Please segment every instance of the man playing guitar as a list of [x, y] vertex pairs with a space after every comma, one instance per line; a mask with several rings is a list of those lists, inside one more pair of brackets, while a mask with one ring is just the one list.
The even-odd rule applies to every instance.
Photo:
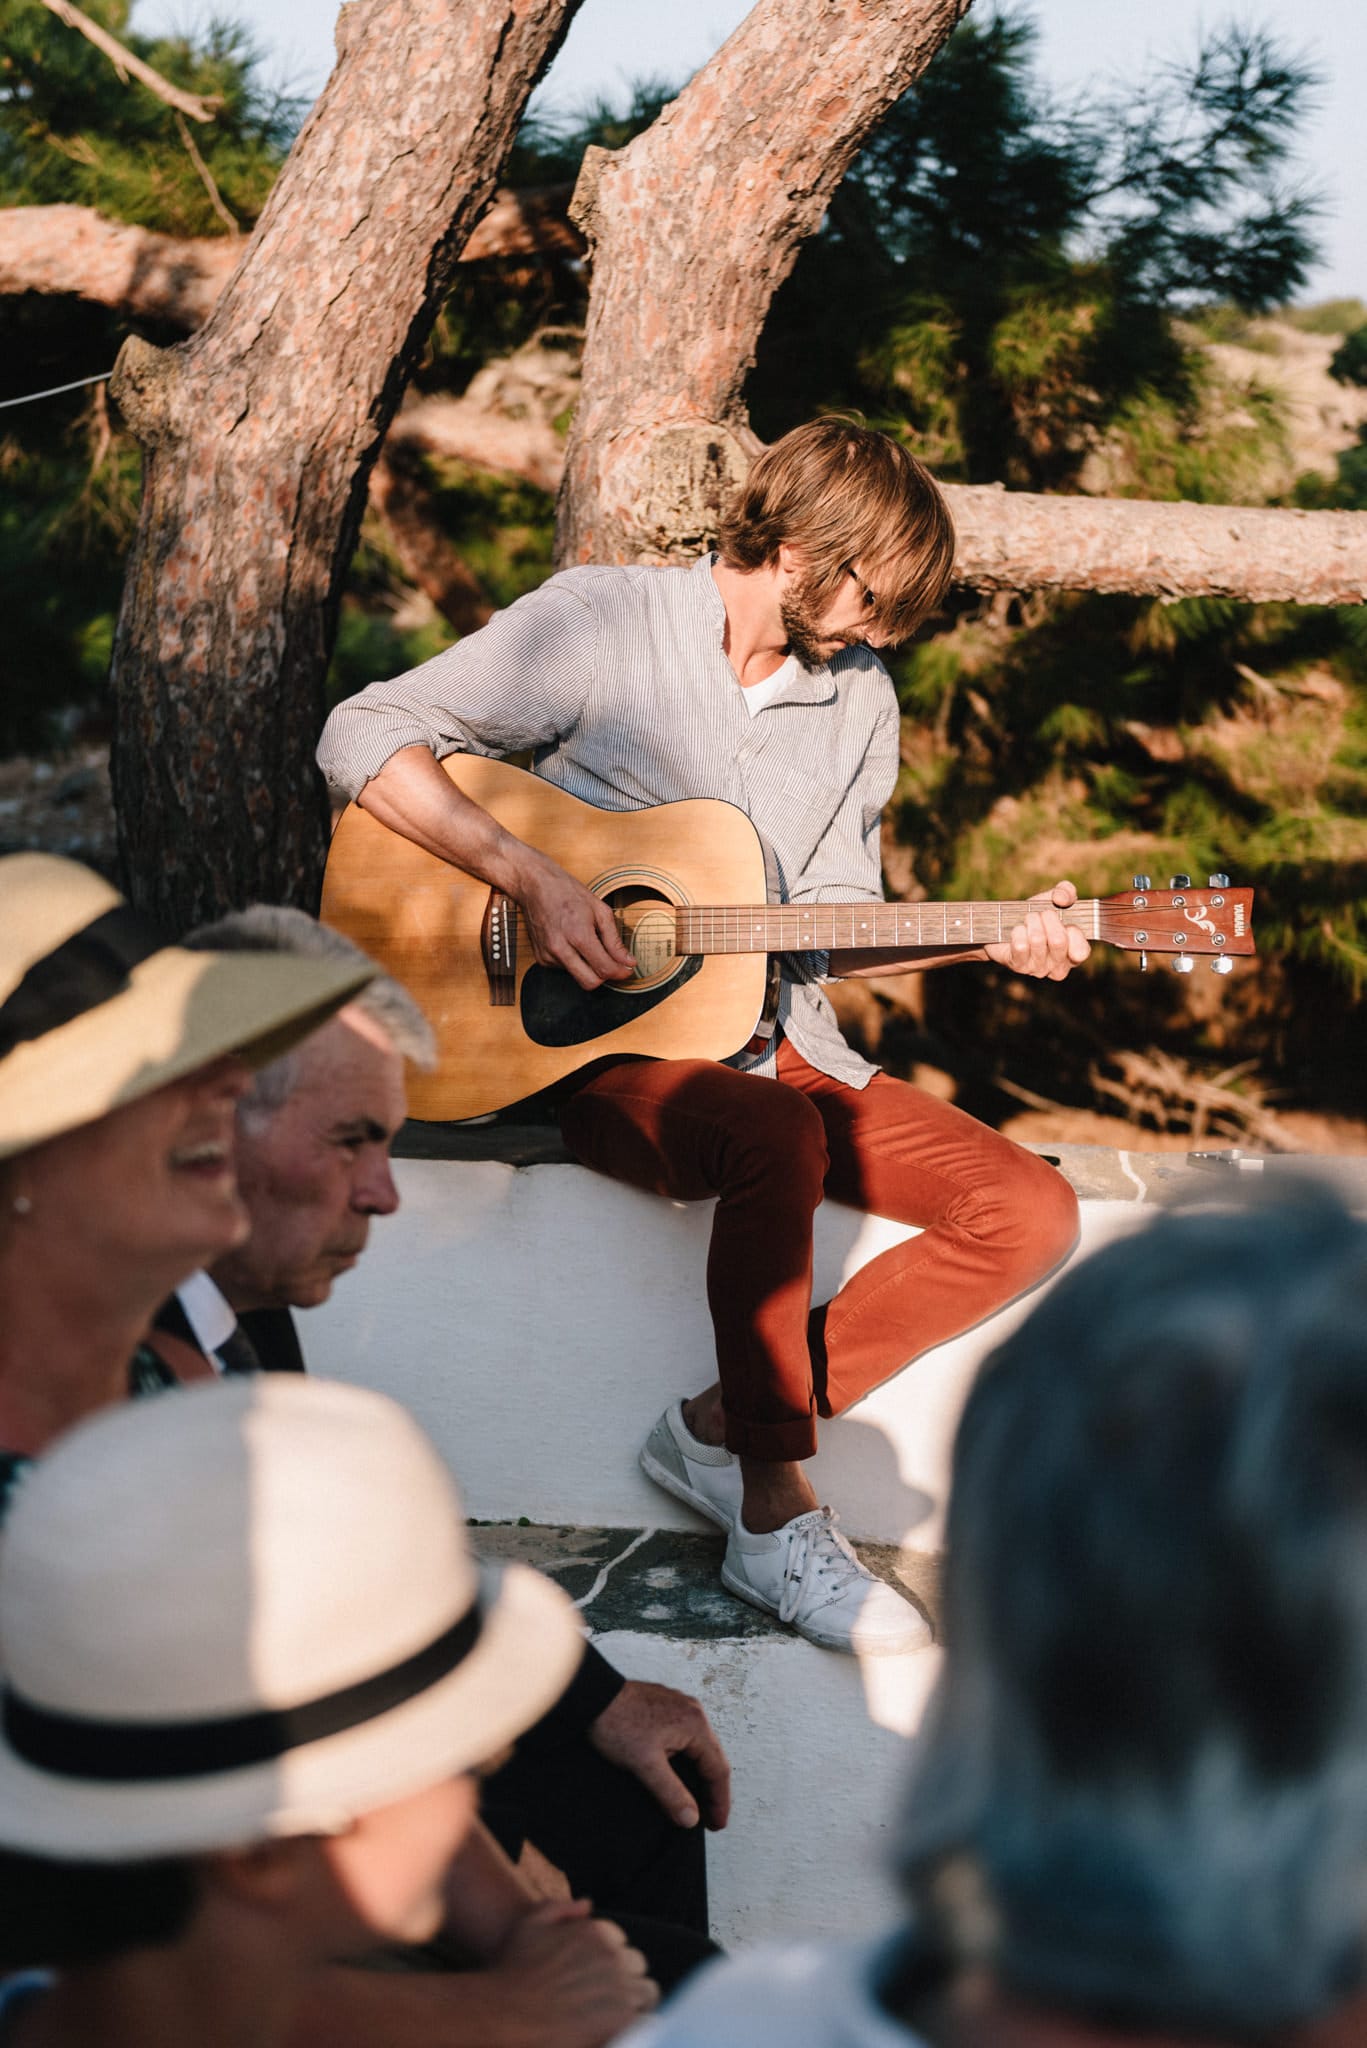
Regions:
[[[907, 638], [944, 595], [953, 561], [953, 526], [934, 480], [897, 442], [840, 418], [796, 428], [760, 456], [721, 529], [720, 551], [686, 567], [580, 567], [563, 572], [421, 668], [342, 703], [328, 721], [318, 755], [326, 776], [384, 825], [510, 896], [522, 908], [536, 959], [591, 989], [634, 972], [608, 905], [457, 789], [437, 764], [454, 751], [492, 756], [532, 748], [538, 775], [605, 810], [623, 811], [700, 796], [724, 798], [747, 812], [769, 849], [781, 901], [882, 901], [878, 825], [899, 770], [899, 713], [891, 681], [875, 650]], [[820, 982], [988, 959], [1027, 975], [1061, 980], [1090, 948], [1058, 915], [1077, 895], [1064, 880], [999, 945], [785, 956], [774, 1035], [728, 1061], [619, 1059], [573, 1085], [560, 1110], [565, 1142], [584, 1164], [672, 1199], [718, 1198], [706, 1276], [717, 1345], [718, 1380], [665, 1412], [641, 1454], [649, 1476], [728, 1531], [722, 1578], [730, 1589], [826, 1647], [870, 1653], [904, 1651], [929, 1639], [919, 1612], [865, 1569], [812, 1489], [802, 1464], [816, 1449], [817, 1416], [835, 1416], [920, 1354], [987, 1316], [1055, 1268], [1077, 1240], [1076, 1198], [1055, 1169], [954, 1108], [874, 1068], [845, 1043]], [[863, 1266], [828, 1304], [811, 1307], [812, 1217], [824, 1194], [922, 1230]]]

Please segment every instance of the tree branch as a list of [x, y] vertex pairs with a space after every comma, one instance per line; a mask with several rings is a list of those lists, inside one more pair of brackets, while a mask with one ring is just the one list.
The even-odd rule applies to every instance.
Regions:
[[81, 34], [112, 61], [121, 79], [126, 83], [129, 74], [136, 78], [166, 104], [202, 123], [210, 122], [223, 103], [220, 96], [199, 96], [178, 88], [134, 54], [69, 0], [41, 0], [43, 4], [61, 21]]
[[[236, 230], [228, 237], [177, 238], [126, 223], [109, 221], [92, 209], [75, 205], [0, 208], [0, 295], [31, 291], [46, 295], [69, 295], [101, 304], [131, 319], [151, 320], [188, 333], [202, 325], [247, 244]], [[460, 253], [461, 263], [521, 256], [581, 255], [584, 243], [567, 218], [570, 187], [562, 185], [516, 192], [499, 190]], [[220, 200], [220, 217], [237, 228]], [[185, 140], [196, 156], [187, 130]]]
[[176, 110], [176, 123], [182, 143], [205, 189], [215, 213], [230, 234], [241, 234], [241, 224], [227, 207], [207, 163], [195, 143], [181, 112]]
[[105, 219], [92, 209], [73, 204], [0, 209], [0, 294], [27, 292], [78, 297], [107, 307], [129, 319], [151, 321], [189, 332], [203, 323], [246, 246], [243, 236], [184, 239]]
[[460, 635], [468, 634], [486, 623], [495, 609], [474, 574], [441, 531], [412, 446], [401, 441], [395, 446], [393, 435], [370, 475], [369, 501], [382, 520], [405, 575], [429, 598]]
[[1314, 606], [1367, 602], [1367, 512], [1308, 511], [1034, 495], [987, 487], [946, 487], [957, 532], [956, 581], [984, 591], [1063, 589], [1178, 597], [1222, 596], [1245, 601], [1291, 601]]

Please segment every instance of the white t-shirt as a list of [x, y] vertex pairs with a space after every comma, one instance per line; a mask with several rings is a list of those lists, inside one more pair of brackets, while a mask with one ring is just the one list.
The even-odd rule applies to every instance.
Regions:
[[752, 718], [779, 694], [795, 676], [798, 665], [795, 657], [790, 655], [770, 677], [759, 683], [741, 687], [741, 693], [747, 710]]
[[616, 2048], [926, 2048], [923, 2041], [886, 2013], [876, 2002], [873, 1987], [887, 1948], [887, 1936], [871, 1941], [796, 1944], [710, 1965], [658, 2015], [622, 2037]]

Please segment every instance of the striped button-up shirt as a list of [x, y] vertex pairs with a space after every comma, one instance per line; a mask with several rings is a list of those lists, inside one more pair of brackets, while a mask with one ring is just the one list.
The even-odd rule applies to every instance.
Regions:
[[[439, 758], [459, 751], [495, 756], [531, 748], [538, 775], [602, 809], [623, 811], [695, 797], [722, 798], [746, 812], [766, 844], [778, 899], [797, 903], [882, 899], [878, 824], [898, 773], [899, 715], [888, 671], [867, 647], [845, 648], [818, 671], [797, 670], [778, 695], [752, 717], [723, 646], [725, 610], [707, 555], [689, 568], [581, 567], [563, 572], [421, 667], [342, 702], [327, 722], [318, 754], [329, 783], [353, 797], [398, 749], [421, 743]], [[846, 1044], [820, 984], [825, 958], [785, 959], [777, 1024], [812, 1066], [859, 1088], [877, 1071]], [[773, 1042], [763, 1052], [738, 1054], [733, 1065], [773, 1073]]]

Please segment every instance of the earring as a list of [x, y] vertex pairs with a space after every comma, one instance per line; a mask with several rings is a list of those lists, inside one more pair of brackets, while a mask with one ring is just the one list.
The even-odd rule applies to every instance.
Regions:
[[27, 1217], [33, 1213], [33, 1202], [29, 1196], [21, 1194], [15, 1196], [12, 1200], [11, 1207], [14, 1214], [21, 1217]]

